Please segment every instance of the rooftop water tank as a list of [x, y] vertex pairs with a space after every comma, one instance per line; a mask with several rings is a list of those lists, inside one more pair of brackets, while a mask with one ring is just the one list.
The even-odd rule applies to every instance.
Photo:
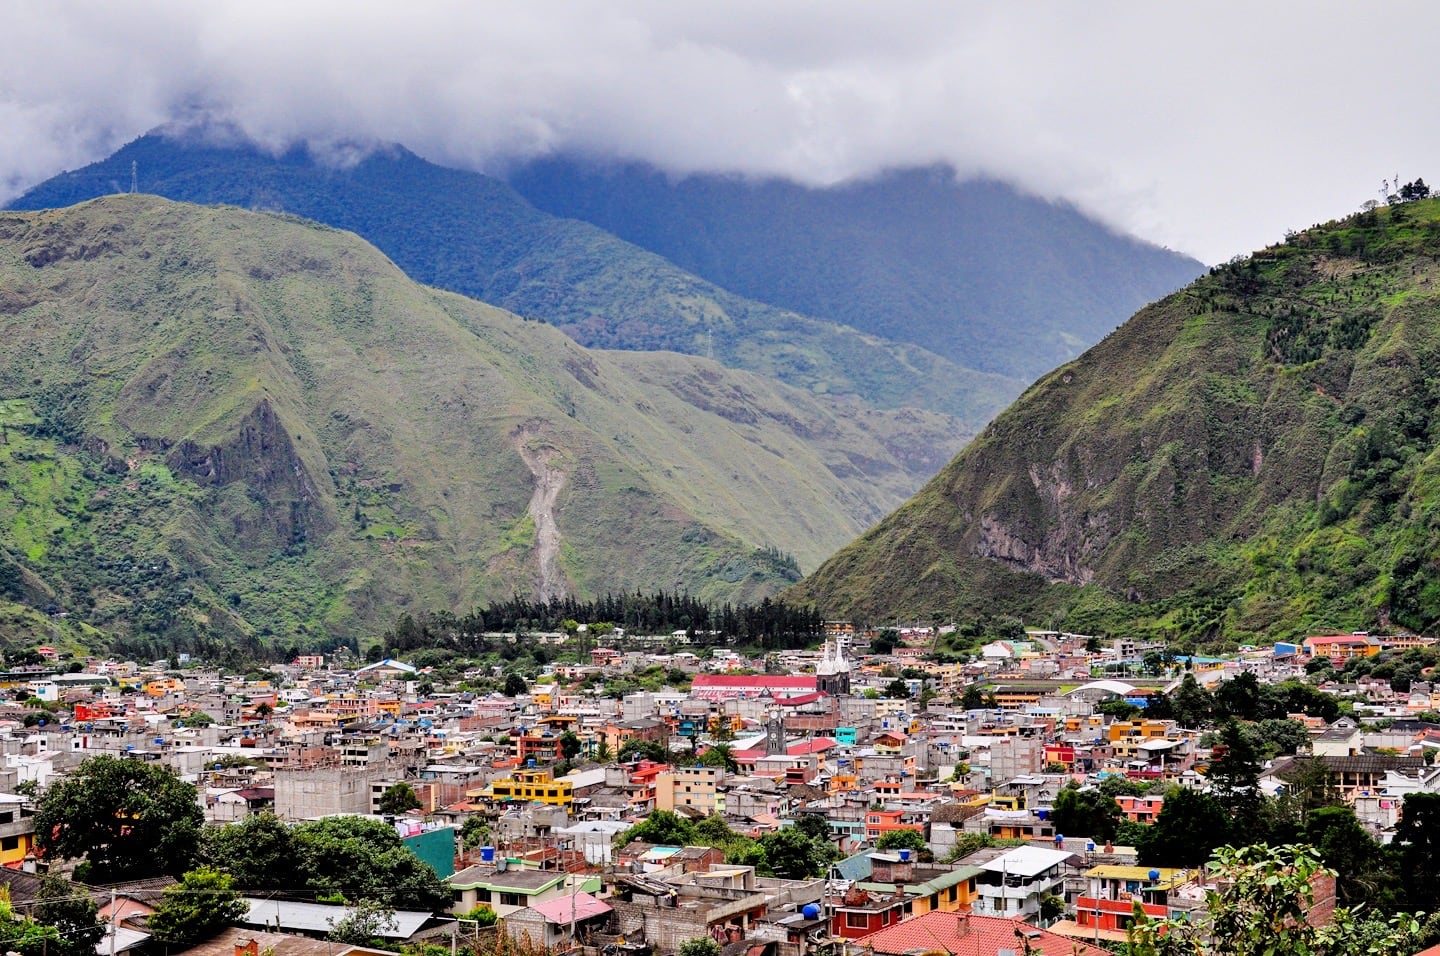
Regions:
[[481, 849], [481, 858], [483, 863], [490, 863], [494, 862], [495, 856], [495, 848], [492, 846], [483, 846]]
[[808, 903], [803, 906], [801, 913], [806, 920], [813, 920], [819, 918], [820, 914], [820, 907], [814, 903]]

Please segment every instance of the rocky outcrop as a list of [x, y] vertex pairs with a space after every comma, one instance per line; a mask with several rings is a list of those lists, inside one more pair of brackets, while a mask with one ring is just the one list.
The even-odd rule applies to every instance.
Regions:
[[[309, 539], [330, 530], [318, 492], [289, 433], [268, 399], [262, 399], [242, 420], [226, 442], [204, 445], [188, 439], [171, 448], [166, 464], [177, 474], [218, 490], [231, 489], [232, 494], [216, 494], [217, 510], [227, 518], [233, 544], [246, 551], [301, 547]], [[234, 486], [241, 486], [243, 494], [233, 494]]]

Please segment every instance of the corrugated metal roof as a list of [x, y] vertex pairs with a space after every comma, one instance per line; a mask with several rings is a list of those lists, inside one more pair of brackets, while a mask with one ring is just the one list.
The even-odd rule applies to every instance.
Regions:
[[[355, 911], [354, 907], [335, 905], [262, 899], [246, 897], [246, 901], [250, 908], [243, 922], [250, 926], [269, 927], [305, 933], [327, 933]], [[433, 916], [428, 912], [395, 910], [393, 914], [393, 925], [378, 934], [387, 939], [409, 939]]]

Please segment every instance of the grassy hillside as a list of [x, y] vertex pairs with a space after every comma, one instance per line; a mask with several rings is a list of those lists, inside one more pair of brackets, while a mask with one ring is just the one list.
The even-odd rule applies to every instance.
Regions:
[[830, 612], [865, 617], [994, 610], [1083, 631], [1143, 632], [1191, 642], [1233, 637], [1285, 637], [1316, 628], [1407, 628], [1432, 632], [1440, 623], [1440, 426], [1435, 413], [1440, 393], [1440, 199], [1383, 208], [1318, 227], [1222, 268], [1140, 313], [1094, 349], [1043, 378], [905, 506], [824, 565], [789, 596], [821, 603]]
[[561, 158], [536, 161], [513, 170], [506, 178], [524, 196], [546, 212], [588, 221], [736, 293], [802, 313], [827, 317], [884, 338], [914, 344], [970, 368], [1030, 381], [1096, 342], [1137, 309], [1193, 280], [1205, 268], [1194, 259], [1117, 234], [1069, 206], [1022, 194], [1004, 183], [985, 180], [957, 181], [949, 168], [910, 169], [827, 189], [809, 189], [790, 183], [701, 174], [675, 179], [642, 165], [599, 167]]
[[712, 357], [728, 366], [758, 372], [815, 394], [857, 396], [883, 409], [914, 406], [956, 415], [954, 449], [1018, 393], [1028, 379], [979, 372], [915, 346], [883, 340], [851, 328], [749, 300], [703, 280], [592, 225], [543, 214], [498, 179], [432, 165], [397, 147], [342, 168], [318, 164], [301, 150], [278, 158], [248, 146], [216, 146], [153, 135], [135, 141], [100, 163], [55, 177], [11, 203], [17, 209], [54, 208], [129, 189], [133, 163], [141, 191], [184, 201], [288, 212], [355, 232], [370, 241], [417, 281], [467, 295], [556, 326], [584, 345], [594, 348], [673, 351]]
[[919, 473], [931, 473], [954, 422], [933, 412], [872, 410], [811, 396], [763, 378], [684, 356], [588, 351], [553, 329], [465, 298], [419, 286], [355, 235], [289, 217], [122, 195], [55, 211], [0, 214], [0, 596], [14, 614], [0, 613], [0, 632], [90, 626], [200, 648], [216, 640], [302, 635], [364, 636], [410, 608], [462, 610], [516, 593], [593, 595], [610, 589], [680, 588], [709, 598], [752, 599], [775, 591], [793, 572], [758, 549], [779, 548], [808, 568], [903, 499]]

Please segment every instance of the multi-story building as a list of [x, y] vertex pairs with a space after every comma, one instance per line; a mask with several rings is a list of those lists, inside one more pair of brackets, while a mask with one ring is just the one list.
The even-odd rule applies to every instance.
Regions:
[[573, 782], [563, 779], [555, 781], [547, 770], [518, 770], [511, 777], [495, 780], [486, 788], [468, 792], [471, 798], [488, 796], [495, 801], [533, 801], [556, 806], [570, 806], [573, 802]]
[[723, 795], [718, 794], [717, 785], [722, 775], [720, 767], [698, 766], [680, 767], [658, 774], [655, 778], [655, 809], [673, 811], [682, 808], [689, 808], [705, 815], [724, 812]]
[[1071, 853], [1031, 846], [1013, 848], [977, 865], [983, 871], [977, 878], [977, 894], [973, 909], [976, 914], [1029, 920], [1038, 917], [1041, 897], [1058, 895], [1063, 884], [1063, 865], [1073, 857]]

